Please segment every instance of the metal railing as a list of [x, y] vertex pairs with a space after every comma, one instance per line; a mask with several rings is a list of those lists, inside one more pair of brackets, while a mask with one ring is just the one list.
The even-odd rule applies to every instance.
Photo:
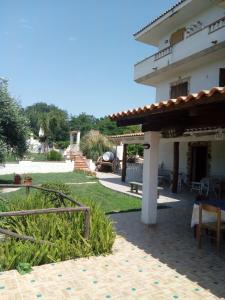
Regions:
[[[85, 239], [89, 239], [90, 229], [90, 208], [86, 206], [67, 195], [66, 195], [59, 191], [52, 189], [50, 189], [35, 185], [8, 184], [0, 184], [0, 188], [26, 188], [27, 196], [30, 192], [30, 189], [35, 189], [44, 191], [48, 193], [54, 193], [59, 196], [59, 198], [64, 207], [53, 208], [35, 209], [31, 210], [13, 211], [0, 212], [0, 217], [11, 217], [20, 216], [37, 215], [55, 213], [64, 213], [80, 212], [84, 213], [84, 230], [83, 234]], [[0, 227], [0, 233], [13, 237], [25, 240], [36, 242], [34, 238], [30, 236], [22, 235], [16, 233]], [[78, 207], [66, 207], [64, 199], [65, 199], [76, 205]], [[52, 243], [44, 240], [38, 240], [38, 242], [43, 243]]]

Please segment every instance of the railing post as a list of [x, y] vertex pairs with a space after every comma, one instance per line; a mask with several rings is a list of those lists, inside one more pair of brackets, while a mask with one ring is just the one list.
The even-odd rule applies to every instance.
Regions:
[[90, 231], [90, 210], [91, 209], [87, 208], [84, 213], [84, 237], [85, 239], [89, 239]]

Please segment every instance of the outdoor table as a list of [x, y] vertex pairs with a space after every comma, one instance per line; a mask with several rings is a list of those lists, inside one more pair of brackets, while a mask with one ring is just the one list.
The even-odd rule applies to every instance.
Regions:
[[[200, 201], [199, 200], [195, 200], [193, 207], [191, 223], [191, 227], [195, 227], [194, 226], [199, 224], [199, 204], [200, 202], [206, 204], [212, 205], [220, 208], [221, 210], [221, 221], [225, 222], [225, 199], [216, 199], [210, 198], [208, 199], [204, 199]], [[213, 213], [207, 212], [203, 210], [202, 219], [203, 223], [211, 222], [215, 222], [216, 220], [216, 215]]]

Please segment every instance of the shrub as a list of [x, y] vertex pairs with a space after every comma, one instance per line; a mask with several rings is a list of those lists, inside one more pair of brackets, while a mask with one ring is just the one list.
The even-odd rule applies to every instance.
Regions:
[[[9, 217], [1, 219], [0, 223], [0, 227], [10, 230], [19, 234], [28, 235], [35, 238], [36, 242], [25, 241], [12, 238], [6, 238], [5, 241], [0, 243], [0, 266], [1, 270], [18, 269], [27, 264], [31, 266], [77, 258], [110, 253], [115, 239], [115, 235], [111, 221], [106, 217], [104, 213], [96, 203], [86, 200], [85, 204], [91, 208], [90, 236], [88, 240], [83, 239], [84, 223], [84, 216], [82, 212], [54, 214], [37, 215], [18, 217]], [[44, 192], [34, 192], [24, 199], [19, 198], [15, 199], [8, 203], [7, 210], [20, 210], [53, 207], [58, 206], [58, 202], [51, 201], [51, 196], [48, 198]], [[62, 184], [58, 187], [65, 193], [71, 193], [67, 186]], [[38, 241], [45, 240], [53, 244], [43, 244]], [[54, 188], [56, 184], [49, 184], [45, 187]], [[72, 202], [69, 206], [74, 206]]]
[[51, 161], [59, 161], [63, 160], [62, 154], [60, 152], [53, 150], [51, 150], [47, 155], [47, 159]]
[[65, 149], [69, 146], [70, 142], [68, 141], [59, 141], [55, 143], [55, 147], [59, 149]]
[[87, 156], [87, 158], [92, 159], [95, 161], [97, 160], [99, 156], [103, 155], [104, 152], [111, 150], [113, 145], [112, 144], [107, 137], [101, 134], [98, 131], [92, 130], [84, 136], [81, 140], [81, 142], [80, 146], [83, 153], [83, 154]]

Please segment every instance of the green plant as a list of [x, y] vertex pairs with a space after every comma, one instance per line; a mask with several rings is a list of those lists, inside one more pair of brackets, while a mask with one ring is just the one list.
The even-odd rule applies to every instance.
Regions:
[[86, 134], [81, 140], [81, 142], [80, 146], [83, 153], [83, 154], [87, 156], [87, 158], [93, 159], [95, 161], [97, 160], [99, 156], [103, 155], [104, 152], [111, 150], [113, 145], [112, 144], [106, 136], [102, 135], [99, 131], [92, 130]]
[[[8, 217], [0, 220], [0, 227], [10, 230], [19, 234], [28, 235], [35, 238], [36, 242], [25, 241], [12, 238], [8, 238], [3, 242], [0, 243], [0, 265], [2, 270], [7, 270], [17, 268], [24, 270], [25, 263], [31, 266], [60, 261], [69, 259], [110, 253], [115, 239], [115, 234], [112, 223], [105, 215], [101, 208], [94, 202], [85, 199], [85, 204], [91, 208], [90, 236], [88, 240], [84, 239], [83, 235], [84, 227], [84, 215], [82, 212], [25, 216], [21, 217]], [[59, 205], [52, 200], [51, 196], [47, 197], [43, 192], [33, 192], [27, 197], [23, 198], [19, 197], [12, 200], [7, 204], [7, 210], [21, 210], [54, 207]], [[57, 186], [65, 193], [71, 193], [71, 191], [64, 185]], [[56, 183], [47, 185], [48, 188], [54, 188]], [[39, 243], [41, 239], [52, 243]], [[75, 205], [69, 202], [70, 207]]]
[[56, 148], [61, 149], [65, 149], [69, 146], [70, 142], [68, 141], [59, 141], [55, 143]]
[[29, 273], [32, 271], [32, 268], [30, 263], [19, 263], [16, 267], [17, 271], [22, 275]]
[[52, 150], [48, 153], [47, 158], [48, 160], [53, 161], [60, 161], [64, 158], [62, 158], [62, 154], [60, 152], [53, 150]]

